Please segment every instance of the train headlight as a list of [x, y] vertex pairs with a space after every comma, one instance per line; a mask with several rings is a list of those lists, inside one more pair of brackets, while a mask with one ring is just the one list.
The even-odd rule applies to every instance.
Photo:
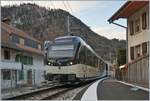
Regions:
[[51, 65], [50, 61], [49, 63], [48, 61], [48, 65]]
[[70, 62], [70, 65], [74, 64], [72, 63], [74, 62]]

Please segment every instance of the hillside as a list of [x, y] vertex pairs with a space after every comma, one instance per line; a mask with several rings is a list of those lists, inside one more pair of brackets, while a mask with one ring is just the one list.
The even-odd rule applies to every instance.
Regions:
[[59, 9], [47, 9], [43, 7], [39, 7], [38, 5], [34, 4], [23, 4], [19, 6], [7, 6], [1, 7], [1, 13], [2, 19], [9, 16], [11, 19], [11, 23], [12, 25], [17, 27], [17, 28], [21, 29], [37, 39], [43, 42], [46, 40], [52, 40], [57, 37], [60, 36], [67, 35], [67, 17], [69, 14], [70, 18], [70, 28], [73, 35], [79, 36], [83, 38], [99, 55], [106, 59], [109, 59], [110, 55], [109, 53], [111, 52], [112, 58], [113, 59], [114, 59], [116, 55], [116, 50], [119, 48], [125, 48], [126, 46], [126, 42], [125, 40], [121, 40], [115, 39], [110, 40], [102, 36], [101, 36], [94, 32], [86, 25], [79, 19], [72, 15], [66, 11]]

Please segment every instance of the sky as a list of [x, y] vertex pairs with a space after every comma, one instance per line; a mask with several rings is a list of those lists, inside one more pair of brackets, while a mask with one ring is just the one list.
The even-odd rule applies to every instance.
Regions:
[[[37, 1], [31, 0], [33, 1], [1, 1], [1, 4], [2, 6], [7, 5], [19, 5], [23, 3], [34, 3], [40, 6], [48, 8], [53, 8], [57, 9], [58, 8], [68, 11], [73, 15], [78, 18], [84, 23], [92, 29], [92, 30], [100, 35], [105, 37], [109, 39], [117, 38], [118, 39], [126, 39], [126, 29], [123, 28], [115, 25], [113, 24], [109, 24], [107, 20], [126, 2], [127, 1], [121, 1], [117, 0], [111, 1], [113, 0], [103, 1], [83, 1], [73, 1], [75, 0], [69, 1], [70, 0], [64, 1], [51, 1], [53, 0], [45, 1]], [[122, 19], [117, 21], [116, 22], [122, 25], [126, 26], [126, 19]]]

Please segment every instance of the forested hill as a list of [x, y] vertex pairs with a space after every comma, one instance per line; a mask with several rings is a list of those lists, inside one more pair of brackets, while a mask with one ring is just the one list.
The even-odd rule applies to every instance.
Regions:
[[[70, 17], [70, 27], [71, 31], [73, 34], [74, 35], [82, 37], [99, 55], [106, 59], [109, 59], [110, 55], [109, 53], [111, 52], [112, 58], [112, 59], [115, 58], [117, 48], [125, 48], [126, 46], [126, 42], [125, 40], [121, 40], [115, 39], [110, 40], [105, 37], [101, 36], [94, 32], [86, 25], [79, 19], [69, 13], [68, 12], [61, 9], [47, 9], [43, 7], [41, 7], [35, 4], [23, 4], [19, 6], [12, 5], [14, 6], [7, 6], [1, 7], [1, 13], [2, 19], [6, 17], [10, 17], [11, 19], [11, 23], [12, 25], [17, 27], [17, 28], [21, 29], [31, 35], [37, 39], [42, 41], [43, 42], [46, 40], [52, 40], [57, 37], [60, 36], [67, 35], [67, 20], [68, 14]], [[120, 34], [122, 33], [117, 33]]]

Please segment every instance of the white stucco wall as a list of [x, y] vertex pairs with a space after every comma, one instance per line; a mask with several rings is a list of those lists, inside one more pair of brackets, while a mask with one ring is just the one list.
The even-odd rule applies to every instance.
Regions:
[[[33, 65], [24, 65], [23, 72], [24, 70], [24, 80], [19, 80], [19, 75], [17, 70], [17, 75], [17, 84], [27, 84], [27, 74], [28, 70], [32, 70], [32, 84], [34, 84], [34, 80], [35, 82], [35, 84], [38, 85], [42, 82], [44, 81], [44, 56], [36, 54], [31, 53], [23, 52], [23, 55], [32, 56], [33, 56]], [[10, 50], [10, 60], [4, 60], [4, 48], [2, 48], [1, 51], [1, 60], [9, 63], [12, 62], [12, 63], [16, 63], [15, 60], [16, 54], [19, 54], [20, 52], [14, 50]], [[2, 80], [2, 76], [1, 78], [1, 87], [4, 88], [10, 88], [11, 86], [11, 80]], [[12, 66], [8, 65], [11, 67], [7, 68], [8, 69], [19, 70], [21, 69], [17, 69]], [[15, 80], [12, 80], [13, 84], [12, 83], [12, 87], [14, 87], [17, 85], [15, 84], [16, 82]], [[35, 75], [34, 73], [35, 70]], [[35, 77], [35, 80], [34, 79]]]
[[28, 53], [24, 53], [24, 55], [31, 56], [33, 57], [33, 65], [24, 65], [25, 75], [25, 81], [27, 84], [27, 74], [28, 70], [32, 70], [32, 82], [33, 86], [35, 82], [36, 86], [37, 85], [44, 81], [45, 80], [44, 77], [44, 56], [35, 54]]
[[[35, 83], [38, 84], [42, 82], [43, 80], [44, 82], [44, 56], [36, 55], [34, 55], [33, 59], [34, 57], [33, 61], [34, 59], [33, 64], [35, 65], [33, 65], [35, 69]], [[34, 72], [33, 75], [34, 77]], [[34, 81], [33, 80], [33, 82], [34, 82]]]
[[[15, 70], [19, 70], [21, 65], [21, 63], [19, 63], [15, 62], [15, 54], [16, 56], [17, 52], [13, 50], [10, 50], [10, 60], [5, 60], [4, 57], [4, 48], [1, 48], [1, 70], [5, 68], [8, 69]], [[8, 88], [12, 88], [10, 87], [14, 88], [16, 85], [16, 81], [14, 77], [12, 80], [5, 80], [1, 79], [3, 78], [2, 72], [1, 74], [1, 78], [0, 76], [1, 81], [1, 85], [2, 89]], [[13, 71], [12, 75], [16, 75]], [[6, 66], [8, 67], [5, 67]], [[17, 66], [19, 67], [16, 67]]]
[[[128, 62], [131, 61], [130, 52], [130, 47], [138, 45], [143, 43], [144, 42], [148, 42], [150, 40], [149, 37], [149, 31], [150, 33], [149, 28], [149, 23], [148, 19], [149, 21], [148, 17], [149, 13], [149, 9], [148, 5], [139, 10], [127, 19], [128, 30], [127, 34], [128, 32]], [[134, 21], [139, 18], [140, 16], [140, 24], [141, 22], [140, 27], [141, 31], [137, 33], [133, 33], [135, 34], [131, 36], [130, 33], [130, 29], [129, 25], [130, 21]], [[142, 15], [145, 11], [147, 14], [147, 20], [148, 24], [147, 28], [143, 30], [142, 27]]]

